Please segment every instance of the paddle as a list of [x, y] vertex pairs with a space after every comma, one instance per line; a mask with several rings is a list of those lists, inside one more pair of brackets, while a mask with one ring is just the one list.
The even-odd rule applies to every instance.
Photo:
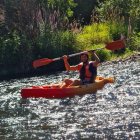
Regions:
[[[100, 50], [105, 48], [109, 50], [113, 50], [111, 51], [116, 50], [117, 50], [125, 47], [124, 40], [119, 40], [115, 41], [112, 41], [114, 42], [107, 43], [105, 47], [97, 49], [95, 50]], [[44, 58], [33, 61], [33, 67], [36, 68], [41, 66], [46, 65], [50, 63], [55, 61], [63, 59], [61, 58], [63, 57], [60, 57], [52, 59], [46, 58]], [[89, 51], [84, 51], [84, 52], [81, 52], [69, 55], [69, 57], [71, 57], [79, 55], [85, 52], [87, 52]], [[88, 50], [90, 51], [92, 50]]]

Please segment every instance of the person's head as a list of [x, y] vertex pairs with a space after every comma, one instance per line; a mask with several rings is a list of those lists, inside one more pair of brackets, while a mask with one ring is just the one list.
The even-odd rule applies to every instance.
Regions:
[[81, 62], [86, 63], [88, 62], [89, 58], [88, 53], [82, 53], [80, 56], [80, 58]]

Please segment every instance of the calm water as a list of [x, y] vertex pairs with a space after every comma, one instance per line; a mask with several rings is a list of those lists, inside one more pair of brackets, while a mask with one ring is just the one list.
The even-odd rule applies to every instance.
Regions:
[[135, 60], [130, 60], [123, 62], [116, 62], [108, 64], [102, 64], [99, 68], [99, 75], [108, 77], [111, 76], [115, 76], [117, 81], [113, 84], [107, 84], [104, 89], [99, 91], [95, 94], [88, 95], [84, 95], [83, 97], [76, 96], [70, 99], [69, 98], [61, 100], [53, 99], [54, 100], [40, 98], [38, 99], [29, 99], [23, 100], [20, 95], [20, 92], [23, 87], [28, 87], [34, 85], [42, 85], [52, 83], [56, 83], [61, 81], [65, 78], [77, 78], [79, 74], [75, 73], [69, 73], [65, 72], [59, 73], [52, 75], [45, 75], [40, 77], [36, 77], [20, 79], [16, 79], [8, 81], [1, 81], [0, 84], [0, 140], [50, 140], [55, 139], [60, 140], [65, 139], [74, 140], [85, 139], [83, 140], [104, 139], [108, 139], [131, 140], [129, 139], [140, 140], [140, 59], [138, 58]]

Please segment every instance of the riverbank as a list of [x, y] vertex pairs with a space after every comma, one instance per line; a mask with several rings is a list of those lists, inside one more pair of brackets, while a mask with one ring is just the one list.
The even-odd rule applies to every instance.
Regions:
[[[25, 78], [30, 77], [36, 76], [47, 75], [45, 74], [49, 75], [57, 72], [58, 71], [64, 71], [64, 68], [62, 67], [59, 69], [55, 71], [54, 72], [52, 67], [55, 67], [55, 63], [54, 66], [53, 65], [50, 69], [48, 68], [42, 67], [44, 68], [33, 69], [32, 71], [24, 73], [17, 73], [5, 75], [0, 75], [0, 80], [4, 80], [17, 79]], [[140, 52], [128, 52], [130, 53], [120, 54], [122, 55], [118, 54], [117, 54], [112, 57], [111, 58], [109, 61], [103, 62], [102, 61], [101, 65], [107, 65], [113, 62], [113, 63], [117, 63], [121, 61], [124, 61], [133, 60], [133, 61], [137, 59], [140, 59]], [[61, 65], [63, 65], [62, 63]]]
[[130, 60], [134, 61], [135, 60], [139, 60], [140, 58], [140, 52], [130, 52], [132, 53], [128, 55], [128, 54], [121, 55], [117, 57], [114, 57], [110, 60], [102, 63], [102, 65], [106, 65], [112, 63], [117, 63], [121, 61], [124, 61], [122, 62]]

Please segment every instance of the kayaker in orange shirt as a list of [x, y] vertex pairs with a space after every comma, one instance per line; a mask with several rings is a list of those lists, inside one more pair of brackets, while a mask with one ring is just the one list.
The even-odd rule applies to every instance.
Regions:
[[80, 75], [80, 79], [75, 80], [67, 79], [64, 80], [64, 84], [62, 84], [61, 88], [68, 86], [74, 86], [87, 84], [92, 83], [94, 83], [97, 75], [97, 68], [100, 62], [100, 60], [96, 53], [94, 52], [96, 51], [89, 51], [92, 52], [93, 55], [95, 59], [95, 61], [89, 61], [89, 59], [88, 52], [81, 54], [80, 57], [81, 63], [78, 63], [80, 64], [74, 66], [70, 66], [70, 64], [68, 62], [68, 56], [66, 55], [63, 56], [63, 58], [66, 70], [69, 71], [79, 71]]

